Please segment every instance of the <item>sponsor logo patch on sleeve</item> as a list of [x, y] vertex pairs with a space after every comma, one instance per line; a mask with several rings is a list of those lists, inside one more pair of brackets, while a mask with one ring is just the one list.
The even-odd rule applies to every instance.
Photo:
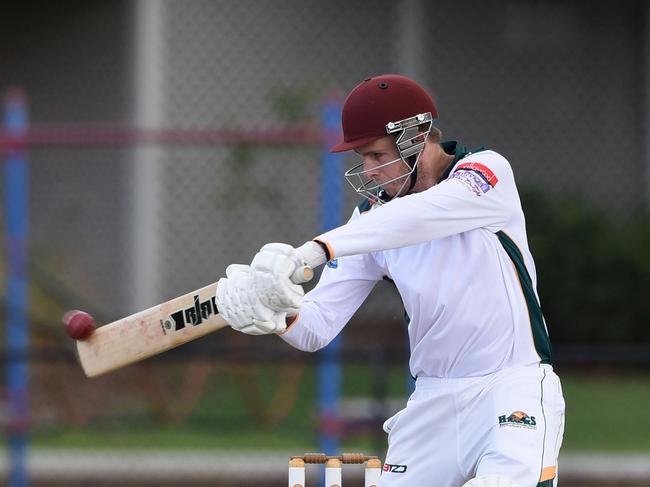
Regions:
[[457, 179], [467, 187], [474, 193], [479, 196], [486, 193], [491, 189], [496, 186], [498, 179], [491, 169], [484, 165], [476, 162], [467, 162], [459, 165], [454, 172], [450, 175], [450, 179]]
[[329, 261], [326, 263], [327, 267], [334, 269], [337, 269], [338, 267], [338, 259], [334, 259], [330, 261]]

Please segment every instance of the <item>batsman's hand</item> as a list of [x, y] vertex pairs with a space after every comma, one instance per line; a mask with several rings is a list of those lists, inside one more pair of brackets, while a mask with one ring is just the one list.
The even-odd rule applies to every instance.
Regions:
[[216, 302], [219, 314], [232, 328], [247, 334], [256, 335], [279, 333], [286, 329], [286, 319], [287, 313], [269, 308], [260, 299], [256, 291], [253, 281], [253, 274], [250, 267], [246, 265], [232, 264], [226, 270], [226, 277], [219, 280], [217, 285]]
[[270, 309], [290, 315], [297, 315], [303, 300], [304, 292], [301, 284], [311, 279], [312, 273], [311, 268], [325, 262], [325, 254], [319, 245], [314, 242], [309, 242], [297, 249], [289, 245], [280, 243], [272, 243], [264, 245], [254, 258], [251, 264], [251, 269], [256, 292], [261, 302]]

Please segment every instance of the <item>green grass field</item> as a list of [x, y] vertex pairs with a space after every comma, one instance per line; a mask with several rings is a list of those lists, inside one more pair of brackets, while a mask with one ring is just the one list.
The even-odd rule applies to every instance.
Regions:
[[647, 412], [650, 405], [650, 374], [643, 376], [619, 376], [609, 375], [605, 377], [569, 375], [563, 378], [563, 388], [566, 404], [566, 425], [564, 439], [564, 451], [650, 451], [650, 423], [647, 419]]
[[[306, 369], [295, 392], [295, 399], [284, 405], [274, 390], [281, 378], [277, 372], [258, 373], [254, 380], [260, 387], [243, 389], [237, 384], [238, 378], [233, 374], [223, 374], [211, 382], [191, 414], [181, 422], [156, 420], [139, 410], [108, 409], [81, 428], [58, 424], [35, 429], [32, 438], [34, 447], [97, 448], [119, 448], [244, 449], [259, 448], [307, 451], [316, 448], [316, 401], [315, 373], [310, 369]], [[563, 451], [650, 451], [650, 423], [647, 419], [647, 411], [650, 404], [650, 376], [562, 374], [563, 386], [567, 407], [567, 417]], [[404, 397], [406, 389], [406, 374], [404, 369], [395, 367], [380, 373], [361, 366], [347, 366], [344, 375], [343, 392], [346, 397], [364, 397], [384, 388], [388, 397]], [[342, 448], [375, 451], [384, 447], [384, 434], [374, 429], [344, 440]], [[251, 401], [251, 390], [258, 396]], [[381, 381], [372, 379], [379, 376]]]

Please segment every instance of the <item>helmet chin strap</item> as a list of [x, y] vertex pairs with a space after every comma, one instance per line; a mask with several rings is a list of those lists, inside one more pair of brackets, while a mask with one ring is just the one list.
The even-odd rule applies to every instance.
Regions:
[[[406, 187], [406, 180], [402, 185], [396, 193], [396, 194], [390, 196], [390, 199], [409, 194], [414, 187], [417, 181], [417, 157], [414, 164], [416, 165], [411, 165], [409, 161], [402, 159], [405, 164], [412, 169], [408, 176], [410, 181], [408, 187]], [[381, 189], [382, 192], [386, 193], [385, 189]], [[410, 159], [417, 156], [407, 157]], [[407, 175], [403, 176], [406, 177]]]
[[[407, 166], [411, 168], [412, 170], [409, 176], [410, 180], [409, 185], [403, 193], [405, 195], [410, 193], [414, 187], [417, 181], [418, 173], [418, 164], [421, 153], [409, 156], [403, 160]], [[402, 193], [404, 187], [403, 185], [398, 193]], [[393, 196], [395, 197], [400, 196], [398, 194]]]
[[418, 160], [417, 156], [411, 156], [411, 158], [415, 158], [413, 170], [411, 173], [410, 178], [410, 184], [408, 189], [405, 194], [409, 194], [414, 187], [417, 181], [418, 172], [418, 168], [417, 166]]
[[432, 127], [432, 118], [430, 113], [425, 114], [420, 114], [412, 118], [397, 122], [387, 124], [387, 129], [388, 133], [400, 132], [395, 141], [395, 143], [398, 153], [407, 166], [411, 167], [410, 180], [408, 188], [404, 194], [410, 193], [413, 189], [417, 181], [418, 173], [418, 164], [424, 150], [426, 142]]

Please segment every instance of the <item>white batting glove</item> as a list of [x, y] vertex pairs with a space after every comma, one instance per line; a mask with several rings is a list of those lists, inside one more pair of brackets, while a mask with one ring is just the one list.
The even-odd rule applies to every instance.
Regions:
[[316, 243], [311, 241], [296, 249], [289, 245], [280, 243], [274, 243], [266, 244], [256, 255], [251, 264], [255, 288], [258, 295], [263, 304], [276, 311], [285, 312], [292, 316], [298, 314], [304, 294], [304, 290], [300, 284], [311, 278], [306, 278], [303, 269], [315, 267], [325, 262], [325, 251]]
[[274, 310], [294, 315], [298, 314], [304, 294], [302, 286], [294, 283], [291, 279], [292, 274], [300, 267], [304, 265], [302, 258], [298, 256], [295, 249], [290, 245], [278, 243], [271, 243], [264, 246], [255, 256], [251, 264], [251, 269], [256, 292], [263, 304]]
[[233, 264], [226, 269], [226, 278], [222, 278], [218, 281], [216, 297], [216, 303], [220, 315], [232, 328], [247, 334], [256, 335], [278, 333], [286, 330], [286, 312], [274, 310], [265, 305], [258, 296], [253, 281], [253, 275], [249, 266], [245, 265]]

